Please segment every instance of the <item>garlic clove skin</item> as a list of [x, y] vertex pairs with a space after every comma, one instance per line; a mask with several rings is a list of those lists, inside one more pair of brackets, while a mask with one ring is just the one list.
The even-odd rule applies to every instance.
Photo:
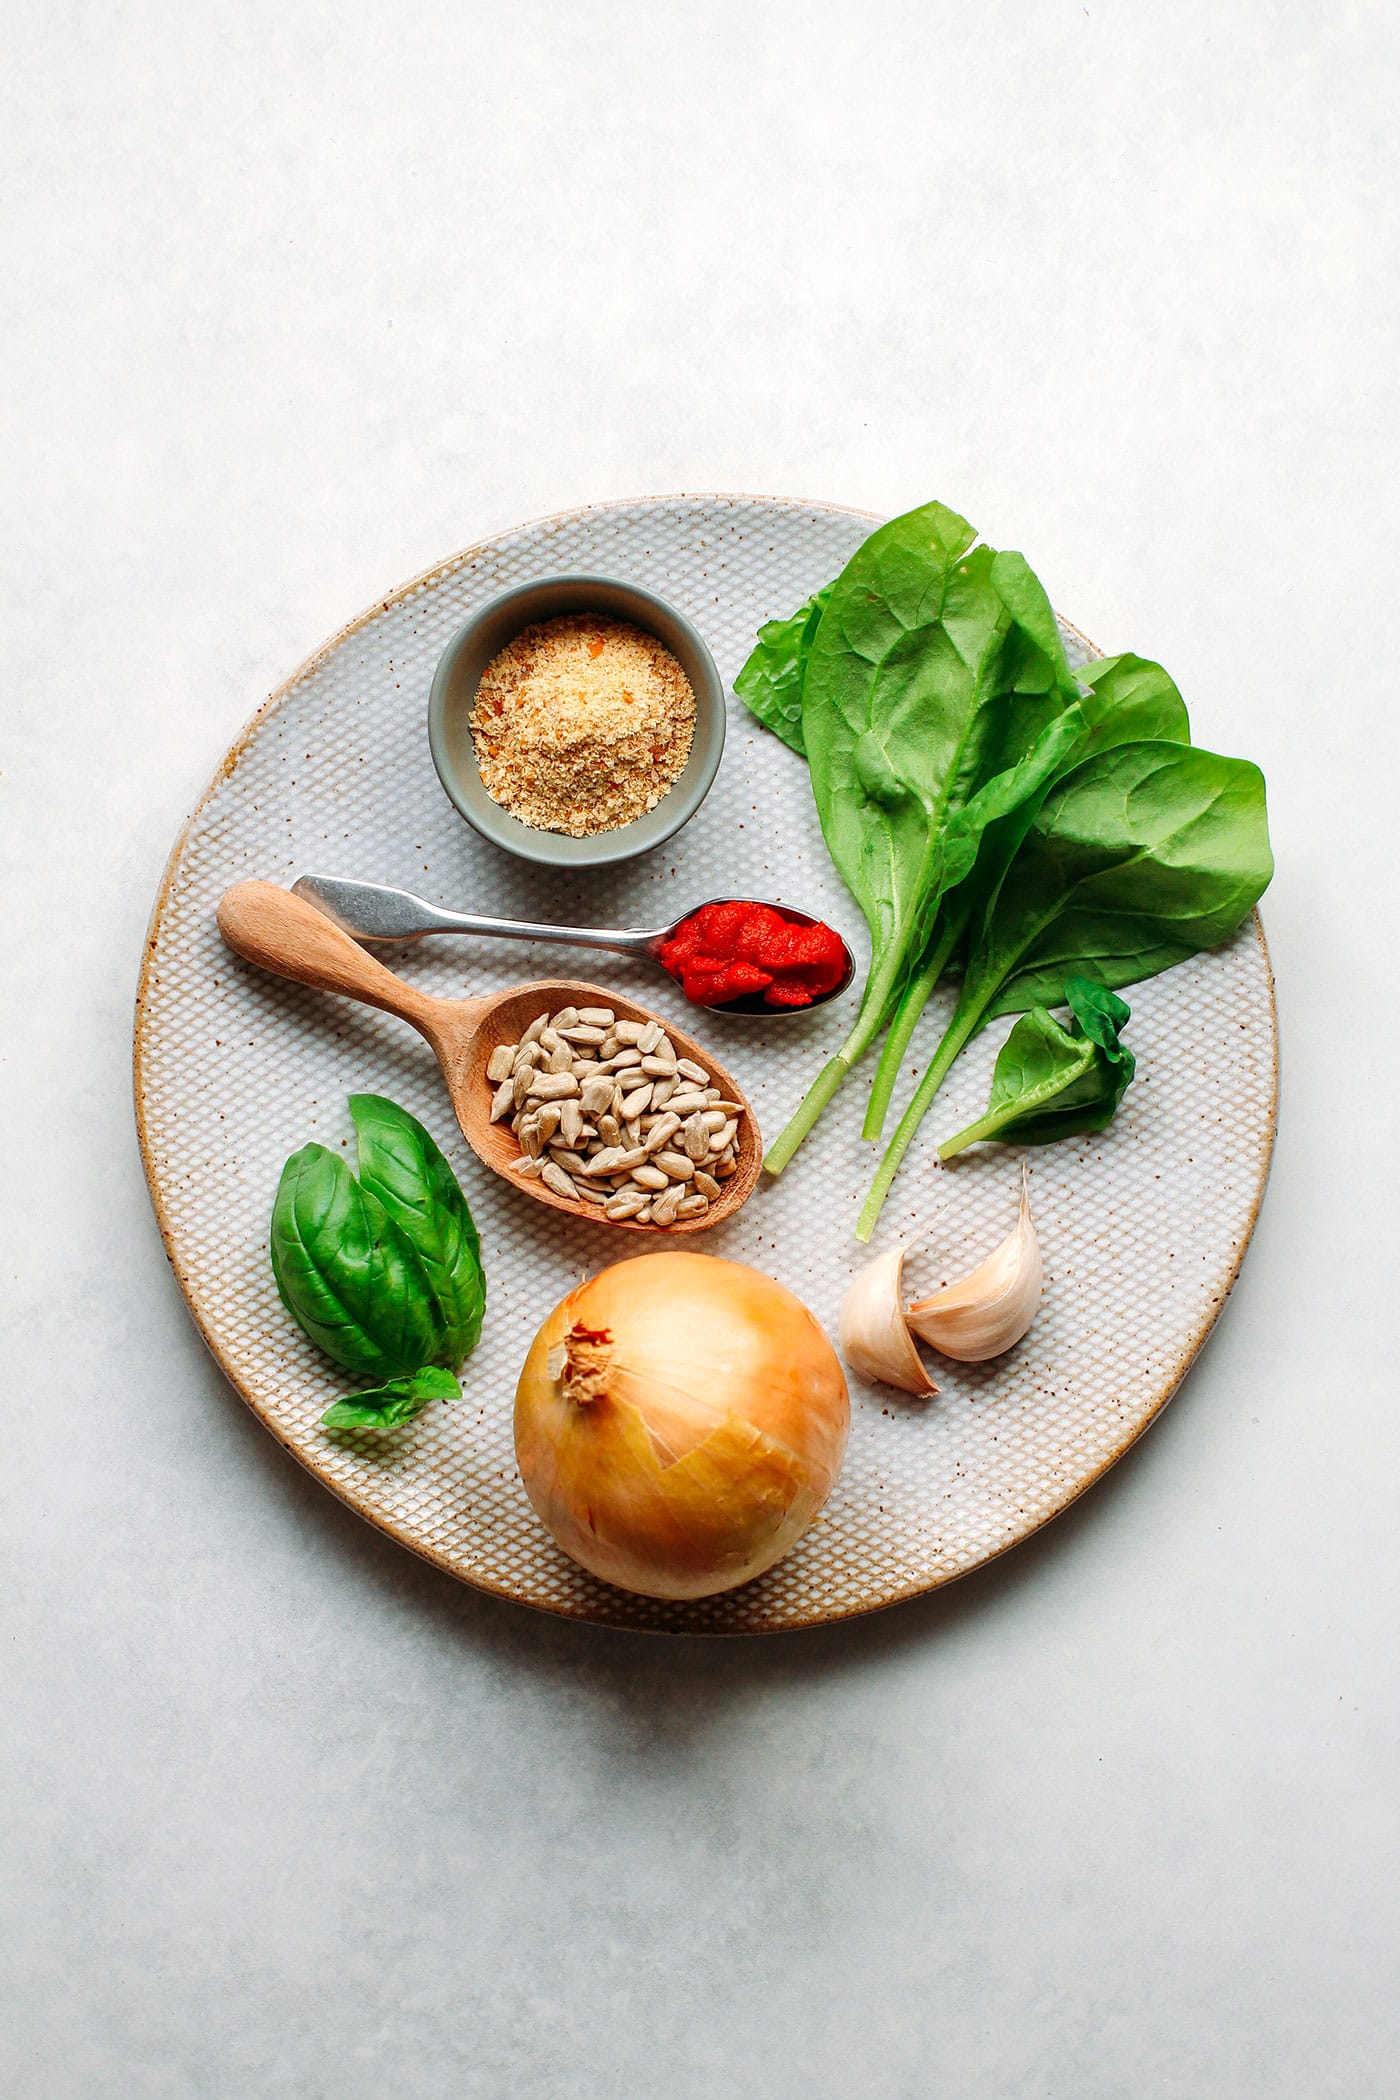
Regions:
[[852, 1282], [843, 1299], [839, 1319], [839, 1344], [851, 1368], [864, 1378], [925, 1397], [939, 1392], [911, 1338], [901, 1306], [903, 1265], [910, 1246], [901, 1244], [869, 1263]]
[[1018, 1225], [994, 1253], [963, 1279], [909, 1306], [904, 1314], [911, 1329], [940, 1352], [958, 1361], [981, 1363], [1013, 1347], [1029, 1330], [1039, 1305], [1043, 1286], [1043, 1263], [1030, 1212], [1026, 1181], [1024, 1175]]

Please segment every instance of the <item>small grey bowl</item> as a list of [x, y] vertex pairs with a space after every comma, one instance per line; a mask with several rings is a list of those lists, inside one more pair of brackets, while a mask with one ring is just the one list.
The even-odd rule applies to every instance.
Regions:
[[[460, 814], [483, 836], [528, 861], [562, 867], [600, 866], [625, 860], [662, 844], [688, 821], [709, 791], [719, 766], [725, 735], [725, 690], [709, 650], [696, 628], [669, 604], [639, 586], [600, 576], [573, 575], [543, 578], [500, 595], [470, 617], [445, 648], [434, 675], [429, 702], [429, 744], [439, 779]], [[609, 614], [653, 634], [677, 658], [695, 694], [696, 718], [692, 747], [681, 774], [653, 809], [628, 825], [582, 838], [531, 827], [512, 815], [488, 794], [479, 773], [469, 720], [481, 674], [496, 654], [526, 627], [561, 615], [584, 612]]]

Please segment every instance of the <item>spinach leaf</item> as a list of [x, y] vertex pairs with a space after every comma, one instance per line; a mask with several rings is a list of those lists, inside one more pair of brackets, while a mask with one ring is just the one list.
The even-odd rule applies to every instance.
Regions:
[[1126, 742], [1152, 739], [1189, 743], [1189, 720], [1177, 688], [1161, 666], [1130, 653], [1094, 661], [1080, 672], [1079, 704], [1065, 708], [1018, 770], [1020, 795], [1003, 793], [978, 833], [975, 867], [946, 897], [939, 924], [900, 993], [874, 1079], [863, 1130], [866, 1139], [879, 1138], [902, 1060], [918, 1019], [970, 923], [984, 919], [1052, 784], [1089, 757]]
[[334, 1429], [370, 1427], [380, 1429], [396, 1427], [412, 1419], [434, 1399], [455, 1399], [461, 1396], [460, 1382], [450, 1370], [428, 1365], [408, 1377], [393, 1379], [378, 1387], [359, 1392], [334, 1403], [321, 1418], [322, 1426]]
[[974, 1143], [993, 1139], [1004, 1143], [1041, 1144], [1106, 1126], [1135, 1072], [1135, 1059], [1118, 1037], [1131, 1011], [1115, 993], [1083, 977], [1070, 977], [1063, 993], [1074, 1017], [1068, 1030], [1044, 1007], [1038, 1005], [1016, 1023], [996, 1060], [987, 1112], [938, 1148], [944, 1162]]
[[1263, 778], [1256, 766], [1185, 745], [1145, 741], [1118, 746], [1076, 768], [1049, 793], [981, 929], [964, 984], [964, 1010], [976, 1004], [979, 1025], [997, 1013], [1018, 1012], [1055, 996], [1067, 973], [1089, 963], [1097, 980], [1110, 987], [1137, 982], [1227, 938], [1252, 908], [1272, 876]]
[[736, 686], [757, 717], [807, 757], [825, 840], [871, 931], [871, 964], [856, 1028], [813, 1085], [764, 1163], [780, 1173], [860, 1055], [888, 1027], [864, 1134], [878, 1137], [904, 1053], [923, 1007], [951, 961], [966, 959], [959, 1005], [883, 1160], [857, 1230], [866, 1239], [904, 1151], [957, 1052], [993, 1015], [1049, 1006], [1067, 977], [1087, 972], [1106, 990], [1153, 974], [1229, 936], [1272, 876], [1262, 777], [1248, 764], [1193, 751], [1182, 696], [1161, 666], [1127, 652], [1070, 673], [1050, 601], [1022, 556], [977, 545], [973, 527], [940, 504], [930, 504], [873, 532], [836, 581], [786, 620], [768, 623]]
[[856, 1028], [819, 1077], [764, 1162], [772, 1174], [781, 1172], [852, 1065], [879, 1033], [900, 990], [931, 939], [944, 892], [973, 866], [982, 827], [1012, 806], [1027, 784], [1018, 770], [1045, 730], [1078, 694], [1048, 602], [1022, 557], [978, 546], [967, 522], [936, 502], [880, 528], [868, 538], [833, 585], [810, 645], [803, 684], [802, 726], [815, 800], [829, 852], [871, 929], [872, 960]]
[[802, 692], [807, 661], [815, 634], [831, 590], [830, 584], [817, 592], [788, 619], [770, 621], [759, 629], [756, 645], [735, 679], [733, 689], [759, 721], [805, 757], [802, 723]]
[[484, 1309], [484, 1286], [478, 1233], [451, 1168], [427, 1130], [413, 1116], [387, 1098], [373, 1094], [355, 1094], [348, 1100], [358, 1139], [358, 1168], [361, 1187], [374, 1195], [417, 1253], [432, 1292], [443, 1333], [440, 1361], [458, 1365], [479, 1340]]
[[1129, 652], [1092, 661], [1079, 670], [1081, 706], [1090, 726], [1090, 735], [1080, 759], [1122, 743], [1145, 740], [1161, 740], [1185, 744], [1190, 742], [1189, 716], [1176, 685], [1160, 665]]
[[1272, 875], [1263, 777], [1252, 764], [1161, 739], [1131, 742], [1097, 753], [1052, 787], [1003, 878], [970, 928], [967, 966], [954, 1016], [885, 1154], [858, 1223], [858, 1237], [868, 1238], [907, 1146], [959, 1049], [993, 1016], [1054, 1001], [1067, 975], [1090, 975], [1109, 989], [1150, 976], [1228, 938], [1256, 903]]
[[337, 1363], [358, 1376], [387, 1380], [413, 1371], [442, 1354], [445, 1336], [427, 1278], [417, 1254], [374, 1195], [360, 1186], [343, 1158], [314, 1142], [290, 1157], [283, 1170], [273, 1209], [270, 1248], [274, 1276], [284, 1305], [311, 1340]]

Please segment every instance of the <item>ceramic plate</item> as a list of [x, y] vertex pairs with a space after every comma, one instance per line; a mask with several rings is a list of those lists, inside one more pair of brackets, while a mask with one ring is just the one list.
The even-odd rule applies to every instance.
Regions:
[[[734, 1633], [812, 1626], [885, 1606], [963, 1575], [1030, 1535], [1102, 1474], [1163, 1408], [1221, 1310], [1243, 1257], [1267, 1174], [1276, 1110], [1276, 1026], [1268, 957], [1257, 917], [1226, 946], [1129, 991], [1138, 1077], [1109, 1131], [1029, 1152], [1032, 1200], [1046, 1265], [1045, 1301], [1026, 1343], [996, 1364], [939, 1367], [940, 1397], [919, 1403], [854, 1381], [850, 1458], [825, 1515], [784, 1563], [738, 1592], [687, 1605], [630, 1597], [588, 1578], [559, 1552], [532, 1514], [514, 1468], [511, 1423], [515, 1378], [537, 1324], [574, 1282], [635, 1248], [603, 1227], [563, 1222], [485, 1173], [460, 1137], [430, 1053], [392, 1018], [271, 979], [235, 960], [218, 940], [213, 913], [224, 888], [252, 875], [285, 884], [309, 871], [388, 881], [450, 906], [535, 920], [654, 925], [715, 894], [771, 896], [827, 917], [865, 953], [863, 924], [826, 858], [803, 765], [731, 700], [728, 740], [717, 783], [696, 819], [655, 854], [580, 878], [513, 860], [470, 831], [443, 794], [429, 757], [425, 707], [437, 656], [467, 613], [508, 587], [545, 573], [595, 571], [633, 579], [677, 604], [703, 631], [729, 685], [762, 621], [788, 611], [837, 572], [875, 521], [863, 513], [814, 504], [713, 495], [603, 505], [540, 520], [470, 549], [378, 602], [291, 676], [231, 749], [176, 846], [157, 901], [138, 994], [134, 1074], [142, 1152], [166, 1248], [197, 1323], [232, 1384], [283, 1444], [361, 1515], [464, 1581], [558, 1614], [650, 1631]], [[308, 1139], [350, 1145], [346, 1095], [361, 1088], [389, 1094], [426, 1122], [453, 1160], [479, 1225], [488, 1265], [488, 1319], [459, 1404], [435, 1406], [395, 1435], [330, 1439], [317, 1419], [348, 1382], [306, 1342], [279, 1306], [267, 1258], [268, 1215], [282, 1161]], [[693, 1011], [660, 972], [621, 960], [439, 938], [385, 958], [434, 994], [474, 994], [566, 970], [613, 984], [690, 1029], [736, 1072], [771, 1139], [850, 1025], [857, 993], [803, 1022], [730, 1021]], [[853, 1079], [785, 1175], [705, 1240], [708, 1250], [765, 1269], [793, 1288], [834, 1335], [841, 1294], [864, 1256], [851, 1232], [877, 1154], [858, 1137], [866, 1089]], [[1022, 1154], [987, 1146], [940, 1170], [933, 1146], [981, 1110], [1004, 1020], [960, 1058], [895, 1187], [875, 1247], [930, 1227], [919, 1276], [931, 1287], [978, 1261], [1013, 1225]], [[927, 1054], [942, 1005], [912, 1048]]]

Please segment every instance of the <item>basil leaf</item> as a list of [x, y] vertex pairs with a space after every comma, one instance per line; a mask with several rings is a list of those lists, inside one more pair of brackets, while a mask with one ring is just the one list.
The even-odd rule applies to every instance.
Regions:
[[283, 1169], [272, 1214], [270, 1248], [274, 1276], [284, 1305], [311, 1340], [335, 1361], [356, 1375], [385, 1380], [411, 1372], [440, 1355], [445, 1337], [433, 1295], [418, 1255], [373, 1194], [359, 1185], [342, 1157], [313, 1142], [291, 1156]]
[[1132, 1052], [1119, 1041], [1119, 1031], [1131, 1015], [1128, 1006], [1112, 992], [1085, 978], [1070, 978], [1064, 989], [1073, 1017], [1069, 1030], [1043, 1007], [1037, 1006], [1017, 1022], [996, 1060], [987, 1112], [939, 1148], [939, 1157], [946, 1161], [978, 1141], [1039, 1144], [1102, 1128], [1110, 1121], [1136, 1069]]
[[321, 1418], [322, 1426], [335, 1429], [396, 1427], [412, 1419], [434, 1400], [461, 1398], [460, 1382], [451, 1372], [441, 1367], [427, 1366], [406, 1378], [398, 1378], [335, 1402]]
[[443, 1338], [435, 1357], [454, 1368], [474, 1347], [481, 1333], [485, 1292], [478, 1233], [450, 1165], [426, 1129], [412, 1115], [387, 1098], [374, 1094], [355, 1094], [348, 1100], [358, 1139], [360, 1185], [377, 1199], [417, 1254], [434, 1300]]
[[803, 683], [811, 645], [831, 590], [830, 584], [817, 592], [788, 619], [773, 620], [759, 628], [756, 645], [734, 682], [734, 690], [757, 719], [801, 755], [805, 755], [802, 722]]

